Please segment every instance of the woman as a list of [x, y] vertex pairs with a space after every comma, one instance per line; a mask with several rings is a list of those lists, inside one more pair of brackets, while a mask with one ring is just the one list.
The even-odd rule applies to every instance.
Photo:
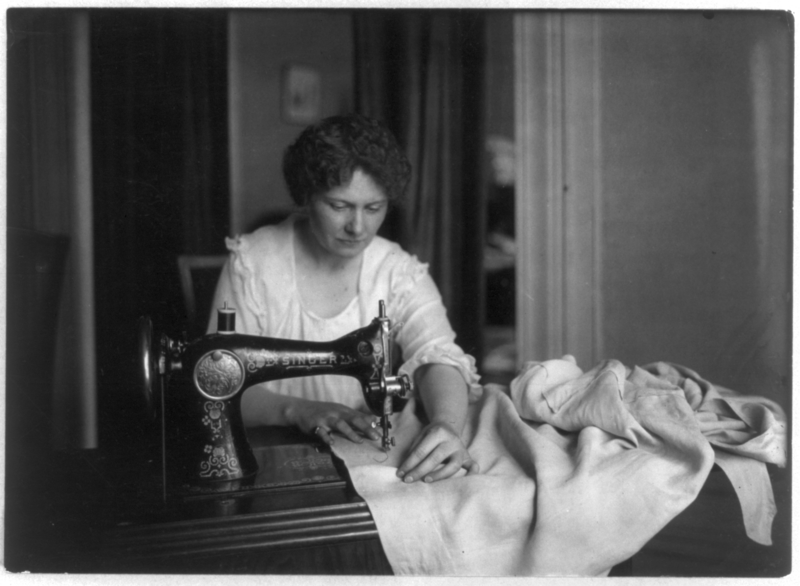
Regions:
[[[478, 388], [474, 360], [458, 347], [437, 289], [425, 266], [395, 244], [376, 236], [390, 206], [402, 198], [410, 176], [410, 165], [388, 129], [376, 120], [352, 115], [331, 117], [307, 128], [285, 152], [282, 170], [291, 195], [301, 211], [280, 224], [226, 241], [231, 255], [217, 286], [214, 308], [226, 301], [237, 310], [237, 331], [254, 335], [314, 341], [329, 341], [366, 325], [376, 316], [380, 300], [385, 300], [387, 312], [394, 324], [403, 324], [396, 337], [404, 362], [399, 371], [410, 375], [429, 420], [396, 473], [406, 482], [431, 482], [449, 477], [465, 467], [468, 473], [479, 472], [461, 439], [470, 388]], [[258, 385], [244, 393], [242, 407], [246, 425], [291, 425], [333, 444], [335, 432], [354, 442], [381, 438], [374, 426], [376, 418], [368, 412], [359, 384], [353, 377], [331, 375], [280, 380]]]

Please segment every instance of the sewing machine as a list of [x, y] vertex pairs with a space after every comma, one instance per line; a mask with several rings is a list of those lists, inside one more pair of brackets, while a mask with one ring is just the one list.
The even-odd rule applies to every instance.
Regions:
[[381, 300], [378, 316], [368, 325], [330, 342], [311, 342], [240, 334], [235, 332], [235, 308], [218, 308], [218, 331], [190, 341], [171, 339], [163, 333], [156, 334], [149, 316], [140, 320], [139, 345], [143, 392], [151, 417], [161, 419], [163, 469], [165, 481], [164, 493], [213, 484], [216, 490], [236, 490], [254, 477], [259, 467], [246, 435], [240, 405], [243, 392], [252, 385], [269, 381], [297, 377], [333, 374], [355, 377], [360, 383], [366, 403], [373, 414], [379, 417], [382, 431], [381, 447], [388, 451], [395, 442], [390, 434], [392, 413], [401, 410], [411, 390], [411, 382], [406, 374], [392, 375], [391, 336], [394, 331]]

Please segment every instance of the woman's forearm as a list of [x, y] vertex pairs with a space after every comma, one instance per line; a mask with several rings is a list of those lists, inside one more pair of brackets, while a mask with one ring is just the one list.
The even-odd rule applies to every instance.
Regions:
[[430, 423], [424, 427], [413, 443], [403, 462], [398, 467], [397, 476], [407, 483], [418, 481], [432, 482], [451, 477], [463, 468], [467, 470], [467, 474], [478, 473], [481, 467], [472, 459], [461, 435], [465, 426], [468, 406], [468, 387], [459, 370], [449, 365], [434, 364], [420, 367], [415, 373], [415, 380]]
[[453, 427], [456, 432], [460, 434], [465, 424], [468, 404], [468, 391], [467, 384], [458, 369], [450, 365], [438, 364], [427, 364], [418, 368], [415, 373], [415, 381], [428, 418], [431, 423], [445, 423]]
[[241, 406], [244, 424], [248, 427], [263, 426], [292, 426], [304, 433], [317, 435], [324, 442], [333, 445], [335, 434], [343, 435], [352, 441], [361, 443], [364, 437], [377, 441], [380, 437], [374, 426], [375, 416], [345, 406], [337, 403], [318, 401], [284, 395], [270, 391], [262, 386], [256, 386], [246, 391], [243, 396]]
[[258, 385], [246, 390], [242, 397], [241, 404], [242, 415], [245, 426], [264, 426], [269, 425], [284, 426], [295, 425], [296, 421], [292, 416], [298, 405], [303, 399], [272, 392]]

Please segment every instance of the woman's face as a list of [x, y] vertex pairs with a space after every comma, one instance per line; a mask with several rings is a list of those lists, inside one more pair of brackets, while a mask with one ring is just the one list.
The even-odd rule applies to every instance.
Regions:
[[326, 193], [312, 197], [307, 207], [311, 231], [322, 248], [329, 253], [342, 258], [353, 258], [361, 254], [374, 237], [385, 219], [388, 208], [388, 200], [382, 189], [374, 181], [371, 177], [359, 169], [356, 169], [349, 184], [334, 188]]

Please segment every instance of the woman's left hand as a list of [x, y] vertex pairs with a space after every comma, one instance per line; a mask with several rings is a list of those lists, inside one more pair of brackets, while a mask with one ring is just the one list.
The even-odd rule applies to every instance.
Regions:
[[420, 480], [431, 482], [451, 477], [462, 468], [468, 469], [466, 474], [479, 473], [479, 465], [471, 457], [456, 430], [449, 423], [435, 422], [426, 426], [412, 444], [410, 453], [403, 463], [398, 467], [397, 476], [408, 483]]

